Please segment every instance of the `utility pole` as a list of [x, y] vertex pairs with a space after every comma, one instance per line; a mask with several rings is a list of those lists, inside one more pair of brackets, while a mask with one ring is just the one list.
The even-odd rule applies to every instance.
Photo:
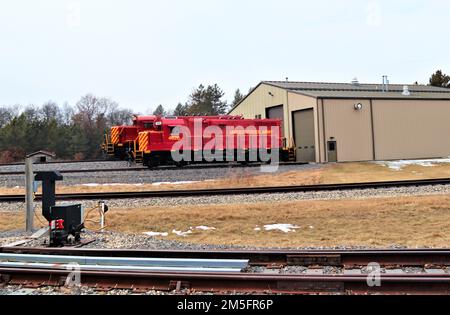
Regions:
[[34, 185], [33, 162], [33, 157], [27, 157], [25, 163], [26, 188], [26, 232], [33, 232], [34, 224], [33, 226], [34, 214], [34, 208], [33, 204], [34, 198]]

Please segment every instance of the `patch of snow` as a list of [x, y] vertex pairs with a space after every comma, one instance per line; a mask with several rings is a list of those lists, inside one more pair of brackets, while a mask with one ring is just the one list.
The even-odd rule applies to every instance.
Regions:
[[170, 185], [179, 185], [188, 184], [197, 183], [197, 181], [179, 181], [177, 182], [158, 182], [152, 183], [153, 186]]
[[309, 226], [310, 229], [314, 229], [316, 227], [312, 226]]
[[215, 230], [217, 229], [213, 227], [203, 226], [199, 226], [195, 228], [198, 230], [201, 230], [206, 231], [211, 230]]
[[257, 231], [261, 231], [261, 228], [259, 227], [257, 227], [253, 230]]
[[192, 230], [189, 230], [185, 232], [179, 231], [178, 231], [174, 229], [172, 232], [172, 233], [177, 235], [178, 236], [186, 237], [187, 236], [190, 234], [192, 234]]
[[86, 184], [82, 184], [82, 186], [91, 187], [105, 186], [103, 187], [111, 186], [143, 186], [143, 184], [127, 184], [121, 183], [103, 184], [93, 183], [90, 183]]
[[271, 225], [265, 225], [264, 227], [266, 231], [279, 230], [285, 233], [294, 232], [295, 232], [296, 229], [301, 229], [299, 228], [301, 227], [290, 224], [275, 224]]
[[166, 232], [145, 232], [142, 234], [146, 234], [145, 235], [153, 237], [158, 236], [167, 237], [168, 235], [168, 233]]
[[403, 168], [410, 165], [417, 165], [425, 167], [432, 167], [438, 164], [446, 163], [450, 163], [450, 157], [448, 158], [437, 159], [415, 160], [409, 160], [387, 161], [380, 161], [374, 162], [374, 163], [385, 166], [393, 170], [399, 171]]

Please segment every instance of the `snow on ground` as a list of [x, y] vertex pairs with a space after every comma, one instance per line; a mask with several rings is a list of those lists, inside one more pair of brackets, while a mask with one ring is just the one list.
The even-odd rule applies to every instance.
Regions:
[[[284, 232], [284, 233], [295, 232], [296, 229], [300, 229], [300, 227], [295, 225], [289, 224], [275, 224], [271, 225], [265, 225], [264, 228], [266, 231], [270, 231], [277, 230]], [[261, 228], [257, 227], [256, 229], [255, 227], [255, 231], [261, 231]]]
[[152, 183], [153, 186], [170, 185], [177, 185], [190, 184], [199, 182], [197, 181], [179, 181], [177, 182], [160, 182]]
[[[217, 229], [213, 227], [203, 226], [198, 226], [194, 228], [192, 227], [191, 227], [186, 231], [180, 231], [173, 229], [171, 233], [176, 235], [178, 236], [185, 237], [193, 233], [194, 230], [209, 231], [215, 230]], [[170, 234], [167, 232], [155, 232], [149, 231], [151, 232], [144, 232], [145, 235], [153, 237], [158, 236], [166, 237]]]
[[[82, 184], [82, 186], [90, 187], [107, 186], [142, 186], [145, 184], [141, 183], [137, 184], [115, 183], [109, 184], [88, 183], [86, 184]], [[160, 182], [152, 183], [151, 185], [155, 186], [168, 185], [179, 185], [188, 184], [197, 183], [197, 181], [180, 181], [176, 182]]]
[[142, 234], [144, 234], [151, 237], [159, 236], [166, 237], [169, 235], [167, 232], [145, 232]]
[[450, 157], [448, 158], [437, 159], [415, 160], [409, 160], [387, 161], [380, 161], [374, 162], [374, 163], [382, 165], [394, 170], [399, 171], [403, 168], [407, 166], [413, 165], [417, 165], [427, 167], [432, 167], [438, 164], [449, 163], [450, 163]]
[[178, 236], [182, 236], [184, 237], [190, 235], [188, 234], [192, 234], [192, 230], [189, 230], [185, 232], [181, 231], [178, 231], [174, 229], [172, 232], [172, 233], [177, 235]]
[[211, 230], [216, 230], [216, 228], [212, 227], [203, 226], [199, 226], [195, 228], [198, 230], [202, 230], [204, 231]]
[[119, 183], [113, 184], [101, 184], [93, 183], [89, 183], [87, 184], [82, 184], [82, 186], [89, 187], [94, 187], [105, 186], [103, 187], [112, 186], [143, 186], [143, 184], [123, 184]]

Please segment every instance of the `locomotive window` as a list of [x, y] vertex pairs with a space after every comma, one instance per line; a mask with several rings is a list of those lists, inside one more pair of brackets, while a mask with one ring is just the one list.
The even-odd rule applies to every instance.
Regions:
[[180, 128], [176, 126], [172, 126], [174, 127], [169, 127], [170, 131], [170, 135], [173, 136], [179, 136], [180, 134]]
[[144, 123], [144, 128], [147, 129], [152, 129], [153, 127], [153, 122], [147, 122], [149, 123]]

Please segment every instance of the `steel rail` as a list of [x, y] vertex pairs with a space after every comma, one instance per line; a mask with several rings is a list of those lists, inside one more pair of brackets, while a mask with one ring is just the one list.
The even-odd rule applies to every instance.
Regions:
[[180, 266], [176, 267], [166, 266], [144, 266], [136, 265], [132, 266], [126, 265], [94, 265], [84, 264], [80, 265], [75, 263], [52, 263], [30, 262], [8, 262], [0, 262], [0, 268], [25, 268], [29, 269], [66, 270], [76, 269], [82, 271], [100, 271], [123, 272], [178, 272], [201, 273], [209, 272], [216, 273], [239, 273], [243, 270], [240, 268], [233, 268], [231, 267], [227, 268], [223, 267], [219, 268], [192, 266]]
[[366, 266], [370, 263], [375, 262], [383, 266], [450, 266], [450, 249], [415, 249], [355, 250], [215, 250], [195, 251], [173, 250], [149, 250], [119, 249], [45, 248], [13, 247], [0, 247], [0, 253], [21, 254], [59, 255], [74, 256], [99, 257], [151, 258], [174, 259], [211, 259], [248, 260], [250, 265], [257, 266], [278, 265], [313, 266], [341, 266], [345, 267], [360, 266]]
[[[152, 290], [171, 291], [189, 290], [195, 292], [223, 293], [228, 292], [251, 293], [286, 294], [315, 294], [319, 293], [342, 294], [450, 294], [450, 277], [446, 275], [388, 275], [380, 275], [380, 286], [369, 286], [368, 276], [351, 276], [347, 275], [323, 276], [283, 275], [213, 273], [151, 272], [124, 272], [96, 271], [81, 271], [80, 277], [81, 285], [99, 290], [123, 289], [144, 292]], [[73, 271], [54, 269], [6, 268], [0, 266], [0, 283], [12, 285], [21, 285], [25, 287], [59, 286], [64, 285], [68, 275]]]
[[[144, 171], [148, 172], [157, 171], [165, 171], [174, 170], [178, 171], [189, 170], [203, 169], [232, 168], [255, 168], [263, 165], [258, 163], [244, 165], [240, 164], [223, 164], [219, 164], [199, 165], [191, 165], [182, 167], [170, 166], [163, 166], [152, 169], [145, 167], [133, 167], [123, 168], [95, 169], [73, 170], [64, 170], [58, 171], [62, 174], [68, 174], [91, 173], [102, 173], [125, 172], [129, 172], [136, 171], [134, 172]], [[0, 176], [14, 176], [25, 175], [24, 171], [12, 171], [8, 172], [0, 172]], [[296, 162], [287, 162], [285, 163], [279, 163], [279, 166], [287, 166], [304, 165], [308, 163]]]
[[[78, 161], [70, 160], [58, 161], [38, 162], [33, 163], [36, 165], [55, 164], [73, 164], [86, 163], [105, 162], [114, 162], [113, 160], [97, 159], [91, 159], [87, 160]], [[25, 165], [25, 163], [23, 162], [16, 162], [14, 163], [0, 163], [0, 166], [16, 166]]]
[[90, 256], [62, 255], [28, 254], [0, 253], [0, 263], [5, 261], [10, 262], [25, 262], [48, 263], [60, 264], [75, 263], [82, 265], [118, 265], [156, 267], [164, 266], [165, 267], [194, 267], [217, 268], [233, 268], [242, 269], [246, 268], [248, 264], [248, 260], [240, 259], [241, 260], [221, 259], [207, 259], [185, 258], [157, 258], [115, 257]]
[[[320, 192], [346, 190], [378, 189], [385, 188], [410, 187], [414, 187], [436, 185], [450, 185], [450, 178], [443, 178], [441, 179], [411, 180], [399, 181], [370, 182], [360, 183], [327, 184], [313, 185], [289, 186], [265, 187], [230, 188], [220, 189], [179, 190], [161, 191], [113, 192], [91, 193], [57, 194], [57, 200], [99, 200], [152, 198], [185, 197], [223, 195], [247, 195], [262, 194], [285, 193], [308, 192]], [[25, 200], [25, 195], [1, 195], [0, 202], [21, 202]], [[41, 196], [37, 195], [35, 200], [40, 200]]]

